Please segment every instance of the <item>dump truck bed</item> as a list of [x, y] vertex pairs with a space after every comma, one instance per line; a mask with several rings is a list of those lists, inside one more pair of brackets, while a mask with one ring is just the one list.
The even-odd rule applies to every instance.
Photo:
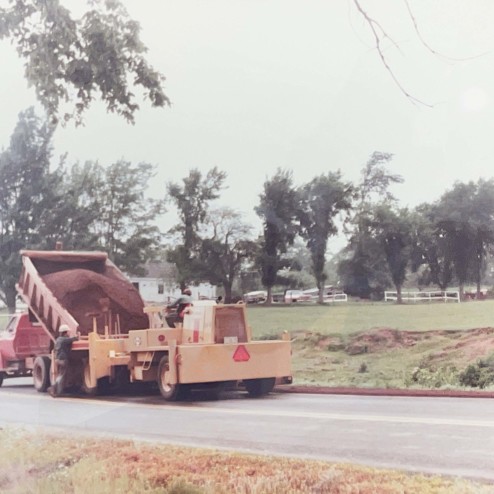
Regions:
[[101, 331], [118, 334], [126, 334], [131, 329], [148, 328], [149, 320], [143, 310], [144, 304], [139, 292], [112, 262], [104, 252], [52, 251], [40, 251], [22, 250], [21, 254], [22, 258], [22, 269], [17, 288], [18, 292], [36, 318], [54, 339], [61, 324], [67, 324], [73, 333], [79, 331], [81, 335], [86, 335], [93, 330], [94, 324]]

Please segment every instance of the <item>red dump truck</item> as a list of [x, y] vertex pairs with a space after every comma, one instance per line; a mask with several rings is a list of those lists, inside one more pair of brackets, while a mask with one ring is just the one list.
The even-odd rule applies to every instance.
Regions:
[[[185, 315], [183, 324], [176, 328], [167, 328], [164, 307], [146, 307], [134, 286], [102, 252], [34, 251], [21, 251], [22, 269], [17, 290], [50, 341], [51, 350], [61, 324], [68, 325], [72, 334], [78, 333], [82, 336], [73, 345], [68, 370], [68, 385], [79, 388], [90, 394], [101, 392], [112, 386], [121, 386], [133, 382], [156, 382], [165, 400], [175, 400], [185, 396], [192, 388], [232, 385], [247, 390], [250, 395], [259, 396], [269, 393], [277, 382], [291, 383], [291, 344], [287, 333], [280, 340], [252, 341], [244, 304], [218, 305], [212, 301], [195, 301]], [[34, 372], [34, 385], [38, 391], [45, 391], [56, 372], [47, 354], [37, 359], [39, 369]]]
[[50, 338], [46, 333], [40, 324], [34, 323], [31, 321], [27, 313], [18, 313], [10, 316], [7, 326], [0, 333], [0, 387], [6, 378], [29, 376], [36, 374], [39, 379], [40, 369], [44, 369], [49, 362], [45, 363], [43, 359], [49, 359], [50, 345]]

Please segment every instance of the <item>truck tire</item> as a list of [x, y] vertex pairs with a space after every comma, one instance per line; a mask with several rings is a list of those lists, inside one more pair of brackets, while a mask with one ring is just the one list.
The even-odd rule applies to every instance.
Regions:
[[81, 388], [84, 393], [90, 396], [94, 396], [98, 394], [98, 386], [91, 387], [90, 382], [90, 368], [89, 363], [87, 360], [84, 365], [83, 373], [82, 378], [82, 384]]
[[47, 356], [37, 356], [34, 362], [32, 374], [33, 376], [33, 383], [36, 391], [41, 392], [46, 392], [50, 384], [50, 378], [51, 358]]
[[2, 386], [4, 378], [4, 373], [2, 372], [0, 372], [0, 387]]
[[168, 382], [169, 370], [169, 359], [168, 355], [164, 355], [161, 359], [159, 363], [158, 370], [158, 386], [161, 394], [164, 399], [168, 401], [175, 401], [183, 399], [186, 397], [190, 388], [188, 385], [178, 384], [172, 384]]
[[254, 397], [260, 397], [269, 394], [273, 389], [275, 384], [276, 378], [262, 378], [260, 379], [255, 379], [245, 380], [244, 384], [249, 396]]

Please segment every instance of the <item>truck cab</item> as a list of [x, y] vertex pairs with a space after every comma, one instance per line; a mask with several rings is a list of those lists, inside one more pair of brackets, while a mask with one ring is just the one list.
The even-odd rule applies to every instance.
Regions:
[[34, 360], [41, 354], [49, 354], [51, 340], [39, 323], [32, 322], [28, 312], [12, 314], [6, 326], [0, 333], [0, 386], [5, 378], [14, 377], [31, 376], [34, 365]]

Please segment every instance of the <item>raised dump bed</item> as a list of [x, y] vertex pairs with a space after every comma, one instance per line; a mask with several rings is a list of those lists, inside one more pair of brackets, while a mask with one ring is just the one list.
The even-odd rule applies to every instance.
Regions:
[[98, 332], [113, 334], [126, 334], [131, 329], [148, 328], [149, 320], [143, 310], [144, 304], [137, 290], [109, 259], [106, 253], [99, 252], [43, 251], [22, 250], [21, 254], [22, 258], [22, 270], [17, 289], [19, 293], [32, 312], [52, 338], [56, 338], [60, 324], [67, 324], [73, 333], [79, 332], [84, 337], [96, 327]]

